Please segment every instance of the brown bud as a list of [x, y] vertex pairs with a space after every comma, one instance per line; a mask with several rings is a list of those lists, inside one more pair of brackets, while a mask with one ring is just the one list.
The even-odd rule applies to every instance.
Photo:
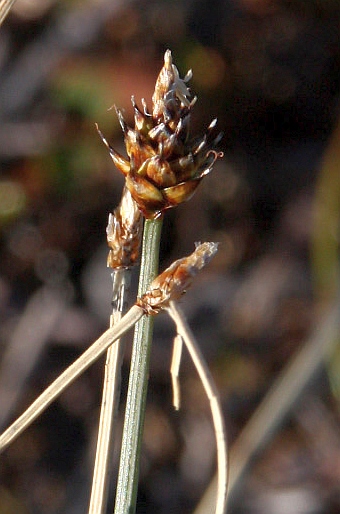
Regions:
[[146, 293], [136, 301], [137, 305], [144, 309], [147, 314], [156, 314], [161, 310], [169, 307], [169, 302], [177, 300], [185, 293], [187, 288], [191, 285], [193, 279], [196, 275], [211, 259], [217, 251], [218, 247], [218, 243], [210, 242], [206, 242], [201, 244], [196, 244], [196, 248], [194, 252], [187, 257], [177, 260], [154, 280], [149, 287]]
[[124, 188], [121, 201], [119, 205], [115, 210], [113, 214], [110, 214], [107, 229], [107, 239], [109, 248], [110, 248], [107, 262], [108, 266], [114, 269], [124, 268], [133, 266], [136, 262], [138, 258], [142, 232], [142, 219], [140, 211], [132, 198], [130, 193], [127, 188]]

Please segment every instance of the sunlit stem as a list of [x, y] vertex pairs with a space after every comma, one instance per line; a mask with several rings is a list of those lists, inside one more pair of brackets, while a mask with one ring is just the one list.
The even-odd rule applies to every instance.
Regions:
[[112, 343], [124, 335], [139, 320], [143, 317], [144, 311], [139, 307], [134, 305], [116, 325], [105, 332], [72, 364], [48, 387], [8, 429], [6, 429], [0, 437], [0, 453], [9, 446], [24, 430], [29, 427], [51, 403], [76, 379], [102, 355], [103, 355]]
[[[150, 355], [153, 330], [153, 317], [144, 316], [135, 328], [126, 409], [123, 433], [121, 454], [116, 496], [115, 514], [131, 514], [135, 512], [138, 487], [140, 454], [141, 450], [148, 380]], [[159, 249], [162, 220], [146, 220], [144, 228], [139, 287], [138, 292], [139, 296], [145, 292], [148, 286], [158, 273]]]
[[228, 470], [228, 462], [226, 436], [223, 415], [218, 392], [208, 367], [192, 332], [191, 331], [181, 310], [174, 302], [170, 302], [170, 306], [168, 312], [175, 322], [178, 334], [182, 337], [197, 371], [209, 401], [214, 425], [216, 439], [217, 453], [218, 480], [217, 495], [215, 514], [224, 514], [226, 510], [227, 496]]
[[180, 394], [179, 375], [179, 371], [181, 359], [182, 352], [183, 340], [181, 336], [177, 334], [174, 339], [173, 346], [173, 350], [172, 359], [170, 367], [170, 372], [172, 381], [173, 397], [173, 405], [176, 410], [180, 410], [181, 398]]
[[[108, 349], [105, 363], [104, 380], [100, 415], [97, 442], [96, 455], [93, 476], [90, 501], [88, 514], [104, 514], [107, 510], [107, 501], [111, 470], [111, 466], [113, 459], [112, 455], [114, 446], [114, 436], [115, 422], [120, 396], [121, 372], [122, 363], [124, 355], [124, 342], [120, 339]], [[113, 310], [110, 319], [110, 325], [111, 327], [120, 321], [122, 314], [126, 294], [129, 286], [131, 270], [127, 268], [115, 270], [112, 274], [113, 286]]]

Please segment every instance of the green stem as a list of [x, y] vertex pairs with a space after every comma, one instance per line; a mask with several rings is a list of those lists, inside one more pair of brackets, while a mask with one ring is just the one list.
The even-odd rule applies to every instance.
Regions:
[[[145, 316], [135, 326], [129, 382], [121, 452], [114, 514], [131, 514], [135, 513], [138, 487], [140, 454], [141, 448], [148, 381], [149, 366], [153, 329], [153, 317]], [[139, 296], [145, 292], [150, 283], [156, 276], [158, 272], [159, 250], [162, 220], [146, 220], [144, 228], [140, 275], [138, 292]]]

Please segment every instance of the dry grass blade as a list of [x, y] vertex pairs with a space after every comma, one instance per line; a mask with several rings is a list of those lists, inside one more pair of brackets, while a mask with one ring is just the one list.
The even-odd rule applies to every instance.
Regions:
[[[26, 382], [38, 360], [57, 322], [64, 310], [67, 303], [67, 298], [47, 286], [43, 286], [31, 296], [17, 326], [12, 332], [6, 349], [2, 358], [0, 370], [0, 428], [3, 429], [9, 421], [24, 390]], [[35, 322], [39, 318], [39, 323]]]
[[[124, 188], [120, 204], [109, 217], [108, 225], [106, 230], [109, 249], [107, 264], [113, 269], [112, 278], [113, 283], [112, 312], [110, 323], [111, 327], [120, 321], [131, 279], [130, 275], [131, 269], [138, 259], [142, 232], [142, 218], [139, 210], [128, 190]], [[89, 509], [89, 514], [104, 514], [107, 509], [107, 496], [110, 477], [111, 450], [114, 446], [114, 425], [115, 415], [118, 410], [118, 406], [120, 394], [121, 370], [124, 353], [124, 344], [123, 340], [119, 340], [108, 349], [105, 366], [104, 379], [95, 462]]]
[[[105, 364], [105, 373], [98, 433], [96, 454], [91, 493], [90, 502], [88, 514], [101, 514], [106, 512], [106, 506], [110, 475], [110, 460], [112, 456], [112, 450], [114, 441], [113, 436], [115, 411], [117, 403], [117, 392], [120, 386], [120, 371], [123, 352], [122, 342], [120, 339], [108, 349]], [[111, 318], [111, 326], [118, 322], [121, 317], [121, 312], [116, 312]]]
[[11, 8], [15, 2], [15, 0], [0, 0], [0, 25], [1, 25], [9, 12]]
[[182, 337], [196, 368], [210, 403], [216, 438], [218, 470], [218, 483], [215, 514], [224, 514], [226, 510], [228, 475], [228, 462], [226, 436], [222, 411], [217, 390], [208, 367], [182, 312], [176, 304], [171, 301], [168, 311], [170, 315], [175, 322], [178, 334]]
[[[90, 502], [88, 514], [102, 514], [106, 512], [107, 508], [107, 500], [110, 476], [110, 463], [112, 460], [112, 451], [114, 444], [114, 422], [116, 413], [118, 409], [121, 375], [121, 369], [124, 352], [124, 342], [120, 339], [108, 349], [105, 364], [104, 381], [98, 433], [96, 454], [91, 493]], [[126, 290], [125, 286], [130, 270], [126, 269], [116, 270], [113, 274], [113, 284], [114, 290], [117, 289], [117, 297], [110, 320], [110, 326], [113, 327], [121, 320], [124, 298]]]
[[137, 321], [141, 319], [144, 314], [142, 309], [134, 305], [116, 325], [105, 332], [71, 365], [54, 381], [0, 437], [0, 453], [9, 446], [54, 400], [77, 378], [103, 354], [109, 347], [114, 342], [134, 326]]
[[180, 364], [182, 351], [183, 341], [182, 337], [178, 334], [174, 337], [173, 347], [173, 351], [171, 364], [170, 368], [170, 372], [172, 380], [173, 396], [173, 405], [176, 410], [179, 410], [181, 401], [180, 398], [179, 373]]

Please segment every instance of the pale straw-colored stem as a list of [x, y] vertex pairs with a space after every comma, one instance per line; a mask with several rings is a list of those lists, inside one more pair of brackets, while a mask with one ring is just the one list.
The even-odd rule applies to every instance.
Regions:
[[91, 346], [52, 383], [9, 428], [6, 429], [0, 437], [0, 453], [6, 448], [59, 396], [62, 392], [106, 351], [114, 341], [118, 339], [134, 326], [136, 322], [143, 317], [144, 311], [139, 307], [134, 305], [116, 325], [103, 333]]
[[12, 418], [14, 412], [23, 395], [28, 378], [32, 372], [47, 344], [54, 329], [66, 307], [68, 300], [67, 294], [63, 294], [55, 288], [44, 285], [33, 294], [28, 301], [17, 325], [11, 333], [7, 346], [2, 354], [0, 369], [0, 430], [4, 429]]
[[9, 12], [11, 8], [15, 2], [15, 0], [0, 0], [0, 25], [1, 25]]
[[181, 359], [183, 342], [183, 338], [178, 334], [174, 337], [173, 347], [173, 351], [171, 363], [170, 368], [170, 372], [172, 381], [173, 397], [173, 405], [176, 410], [180, 409], [181, 400], [179, 378], [179, 372]]
[[[116, 418], [120, 396], [121, 372], [122, 363], [124, 355], [124, 342], [120, 338], [114, 345], [110, 346], [107, 352], [104, 374], [104, 378], [101, 407], [98, 431], [96, 454], [88, 514], [102, 514], [106, 513], [107, 507], [107, 501], [111, 470], [112, 460], [112, 450], [114, 446], [114, 422]], [[121, 319], [124, 302], [124, 298], [126, 294], [126, 284], [129, 280], [130, 269], [123, 269], [115, 270], [112, 275], [113, 284], [113, 288], [117, 295], [114, 299], [113, 310], [110, 320], [110, 326], [112, 327], [118, 323]]]
[[193, 334], [188, 325], [184, 315], [179, 307], [174, 302], [170, 302], [169, 313], [176, 325], [178, 334], [182, 337], [197, 371], [209, 401], [214, 425], [216, 439], [217, 453], [218, 482], [215, 514], [224, 514], [226, 510], [228, 475], [228, 461], [226, 435], [223, 415], [218, 392], [208, 367]]

